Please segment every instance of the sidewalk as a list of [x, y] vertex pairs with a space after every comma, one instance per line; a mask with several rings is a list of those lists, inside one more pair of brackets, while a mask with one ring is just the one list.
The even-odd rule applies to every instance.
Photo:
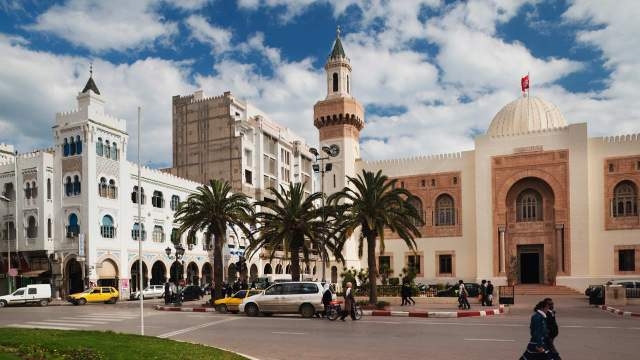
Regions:
[[602, 305], [598, 307], [605, 311], [607, 311], [616, 315], [619, 315], [623, 317], [629, 317], [640, 318], [640, 305], [636, 305], [618, 306], [614, 307], [605, 305]]

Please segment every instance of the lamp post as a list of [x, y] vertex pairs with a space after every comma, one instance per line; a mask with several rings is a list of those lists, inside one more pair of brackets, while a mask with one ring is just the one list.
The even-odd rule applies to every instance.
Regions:
[[[315, 162], [312, 166], [314, 173], [321, 173], [322, 217], [323, 224], [326, 224], [325, 203], [324, 180], [324, 174], [332, 171], [332, 162], [325, 163], [325, 160], [329, 160], [330, 158], [338, 156], [340, 149], [338, 145], [334, 144], [330, 146], [322, 146], [322, 151], [327, 155], [322, 157], [316, 148], [310, 148], [309, 151], [315, 156]], [[322, 283], [326, 282], [326, 253], [325, 243], [326, 239], [326, 232], [323, 230], [321, 256], [322, 260]]]
[[172, 278], [173, 276], [176, 282], [177, 281], [178, 275], [179, 272], [182, 267], [182, 263], [179, 261], [183, 258], [185, 251], [184, 247], [179, 243], [175, 244], [174, 243], [175, 255], [176, 256], [171, 256], [172, 250], [169, 246], [165, 250], [166, 255], [171, 259], [175, 259], [174, 263], [178, 264], [177, 265], [176, 270], [175, 278], [173, 273], [172, 275], [171, 273]]
[[[10, 241], [9, 242], [10, 235], [10, 231], [11, 229], [7, 226], [7, 271], [8, 291], [9, 295], [12, 291], [12, 278], [10, 275], [11, 268], [11, 264]], [[3, 195], [0, 195], [0, 200], [1, 200], [7, 204], [7, 208], [8, 210], [10, 205], [11, 200], [7, 197]]]

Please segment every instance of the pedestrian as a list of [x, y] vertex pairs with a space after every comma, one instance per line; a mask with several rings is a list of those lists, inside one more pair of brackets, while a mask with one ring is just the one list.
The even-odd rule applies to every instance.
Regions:
[[164, 285], [164, 301], [165, 305], [168, 305], [170, 303], [171, 299], [171, 287], [169, 281], [166, 281]]
[[408, 305], [406, 289], [405, 285], [406, 281], [407, 280], [403, 279], [400, 291], [401, 299], [401, 306], [403, 306]]
[[177, 292], [177, 287], [175, 283], [176, 282], [171, 282], [170, 287], [170, 292], [171, 302], [178, 302], [178, 299], [176, 298]]
[[[324, 290], [322, 300], [322, 302], [324, 306], [324, 310], [322, 313], [322, 317], [326, 317], [327, 316], [330, 305], [333, 299], [332, 293], [330, 289], [330, 285], [326, 282], [324, 285]], [[316, 314], [317, 317], [320, 317], [320, 314]]]
[[555, 359], [547, 347], [547, 343], [546, 342], [549, 336], [547, 321], [547, 313], [549, 309], [549, 305], [544, 301], [540, 301], [535, 307], [530, 323], [530, 333], [531, 337], [526, 349], [520, 359], [521, 360], [553, 360]]
[[481, 306], [486, 306], [487, 302], [486, 296], [486, 280], [482, 279], [481, 284], [479, 290], [479, 296], [481, 304]]
[[344, 294], [344, 308], [340, 320], [345, 321], [346, 316], [349, 314], [352, 320], [356, 320], [353, 308], [355, 304], [355, 300], [352, 289], [352, 283], [347, 281], [346, 288]]
[[459, 280], [458, 291], [459, 308], [460, 308], [464, 310], [466, 309], [470, 309], [470, 305], [468, 299], [468, 291], [467, 291], [464, 283], [463, 280]]
[[488, 281], [487, 282], [486, 292], [487, 298], [487, 304], [488, 306], [492, 306], [494, 287], [490, 280]]
[[254, 280], [252, 280], [250, 287], [250, 289], [256, 289], [256, 281]]
[[415, 301], [412, 297], [412, 288], [411, 283], [407, 281], [403, 286], [405, 289], [405, 293], [406, 305], [415, 305]]
[[543, 300], [548, 306], [548, 310], [546, 313], [547, 316], [546, 321], [548, 329], [549, 334], [548, 335], [547, 345], [549, 350], [555, 359], [560, 360], [561, 358], [555, 346], [554, 342], [559, 333], [559, 329], [556, 318], [556, 313], [554, 307], [554, 301], [550, 298], [546, 298]]

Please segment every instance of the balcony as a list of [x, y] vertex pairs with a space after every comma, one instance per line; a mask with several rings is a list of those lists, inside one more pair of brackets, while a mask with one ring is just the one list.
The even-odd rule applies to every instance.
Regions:
[[103, 238], [107, 238], [111, 239], [116, 237], [117, 231], [117, 229], [113, 226], [101, 226], [100, 228], [100, 232]]

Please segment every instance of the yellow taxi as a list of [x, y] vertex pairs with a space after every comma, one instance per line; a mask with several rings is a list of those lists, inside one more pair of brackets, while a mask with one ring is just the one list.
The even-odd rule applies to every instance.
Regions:
[[251, 290], [241, 290], [237, 292], [230, 297], [225, 298], [216, 300], [214, 304], [216, 311], [223, 313], [230, 312], [235, 314], [239, 312], [238, 308], [241, 302], [247, 297], [248, 297], [260, 294], [265, 290], [257, 290], [253, 289]]
[[96, 287], [87, 290], [83, 292], [77, 293], [72, 294], [67, 297], [67, 301], [75, 305], [83, 305], [87, 303], [94, 303], [101, 302], [109, 304], [115, 304], [119, 298], [119, 291], [112, 287]]

